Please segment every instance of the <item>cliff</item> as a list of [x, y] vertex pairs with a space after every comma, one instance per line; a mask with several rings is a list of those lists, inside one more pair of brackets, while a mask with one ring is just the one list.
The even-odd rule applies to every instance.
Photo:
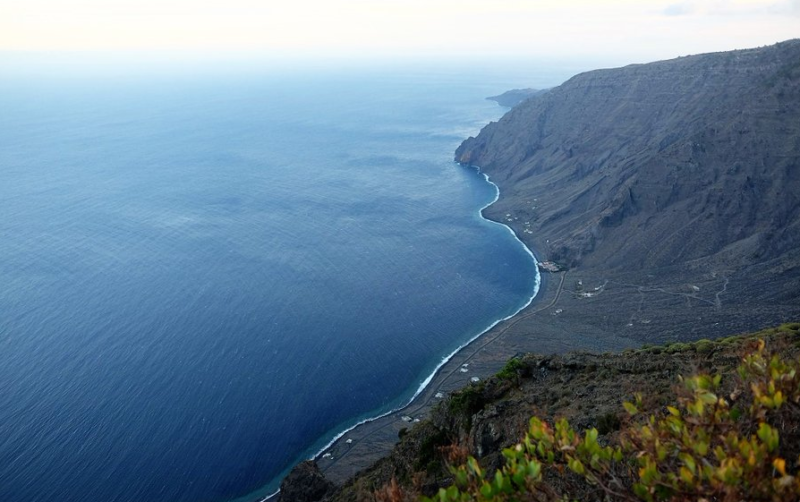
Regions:
[[[714, 255], [728, 246], [735, 246], [737, 258], [756, 256], [765, 259], [781, 256], [795, 247], [800, 210], [800, 41], [791, 41], [766, 48], [705, 55], [580, 74], [538, 99], [526, 101], [461, 145], [455, 155], [459, 162], [478, 165], [500, 185], [506, 207], [517, 204], [530, 215], [537, 233], [550, 236], [553, 259], [608, 267], [657, 266]], [[521, 197], [542, 199], [524, 207]]]
[[[736, 282], [737, 288], [726, 288], [727, 300], [747, 307], [749, 313], [759, 310], [759, 305], [777, 304], [800, 305], [800, 135], [800, 39], [763, 48], [701, 55], [580, 74], [537, 98], [521, 102], [497, 122], [486, 126], [476, 138], [468, 138], [456, 151], [457, 162], [478, 166], [501, 188], [501, 200], [486, 211], [489, 216], [512, 226], [540, 255], [580, 272], [602, 272], [604, 281], [639, 272], [658, 277], [680, 277], [699, 288], [700, 274], [715, 274]], [[752, 326], [739, 319], [716, 335], [781, 321], [767, 314]]]

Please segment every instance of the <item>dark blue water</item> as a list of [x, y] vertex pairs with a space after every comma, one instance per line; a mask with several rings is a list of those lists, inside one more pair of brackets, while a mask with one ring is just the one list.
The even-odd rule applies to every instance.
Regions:
[[480, 219], [478, 209], [493, 199], [496, 191], [478, 173], [451, 163], [452, 153], [461, 140], [504, 111], [482, 98], [521, 83], [454, 72], [310, 76], [298, 74], [114, 79], [6, 80], [0, 85], [0, 227], [0, 501], [216, 502], [275, 490], [279, 475], [294, 463], [313, 454], [340, 430], [405, 402], [444, 357], [495, 320], [515, 312], [531, 297], [537, 275], [532, 259], [505, 227]]

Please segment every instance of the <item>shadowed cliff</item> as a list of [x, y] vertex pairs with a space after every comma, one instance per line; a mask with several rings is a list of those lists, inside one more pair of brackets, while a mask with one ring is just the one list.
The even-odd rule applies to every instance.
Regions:
[[694, 56], [655, 63], [582, 73], [540, 97], [522, 102], [499, 121], [485, 127], [477, 137], [466, 140], [456, 152], [456, 161], [479, 166], [500, 186], [504, 198], [489, 211], [493, 215], [508, 214], [510, 207], [522, 213], [534, 234], [549, 238], [549, 257], [571, 266], [656, 267], [699, 259], [713, 259], [733, 266], [787, 257], [796, 268], [800, 213], [800, 41], [796, 40], [765, 48]]
[[[501, 189], [501, 199], [485, 211], [487, 216], [509, 225], [544, 260], [554, 260], [569, 268], [580, 310], [565, 311], [587, 336], [617, 334], [643, 343], [722, 336], [796, 318], [800, 308], [800, 39], [762, 48], [691, 56], [666, 61], [582, 73], [544, 94], [523, 101], [457, 149], [456, 161], [482, 168]], [[587, 282], [603, 293], [589, 299], [581, 290]]]

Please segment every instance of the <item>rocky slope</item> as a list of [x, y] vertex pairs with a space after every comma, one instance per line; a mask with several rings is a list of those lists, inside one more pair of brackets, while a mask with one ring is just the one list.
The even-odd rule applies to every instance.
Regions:
[[[763, 48], [701, 55], [580, 74], [537, 98], [524, 101], [457, 148], [456, 161], [481, 167], [501, 189], [501, 200], [487, 210], [488, 215], [509, 225], [545, 259], [553, 259], [579, 272], [601, 273], [600, 279], [612, 281], [626, 273], [628, 282], [643, 284], [643, 276], [679, 278], [689, 287], [702, 286], [702, 277], [726, 277], [726, 300], [760, 317], [755, 326], [734, 315], [734, 325], [717, 328], [715, 336], [779, 321], [759, 306], [779, 304], [794, 310], [800, 300], [800, 39]], [[719, 306], [720, 298], [705, 298]]]
[[[380, 494], [395, 478], [410, 500], [420, 493], [430, 495], [453, 481], [447, 469], [448, 448], [456, 446], [476, 457], [490, 472], [503, 464], [502, 449], [516, 443], [526, 431], [530, 417], [535, 415], [552, 423], [555, 418], [567, 418], [578, 431], [596, 426], [602, 442], [614, 435], [626, 417], [622, 402], [632, 400], [635, 392], [643, 393], [645, 413], [659, 413], [674, 400], [674, 388], [680, 375], [689, 375], [705, 372], [723, 375], [723, 387], [730, 393], [736, 382], [735, 369], [741, 361], [742, 354], [752, 349], [757, 339], [765, 340], [769, 348], [788, 358], [796, 358], [800, 352], [800, 323], [793, 323], [749, 335], [737, 336], [715, 341], [704, 340], [689, 344], [677, 344], [626, 351], [620, 354], [528, 355], [512, 361], [497, 376], [454, 393], [431, 413], [431, 417], [405, 433], [391, 454], [357, 475], [343, 486], [332, 489], [311, 462], [299, 465], [283, 483], [280, 501], [295, 502], [353, 502], [397, 499], [381, 498]], [[794, 422], [781, 430], [781, 441], [790, 447], [791, 459], [800, 451], [800, 427]]]

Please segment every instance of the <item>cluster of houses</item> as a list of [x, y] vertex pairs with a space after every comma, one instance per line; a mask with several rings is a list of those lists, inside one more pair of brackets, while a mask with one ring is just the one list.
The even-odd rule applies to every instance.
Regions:
[[561, 271], [563, 269], [559, 265], [552, 261], [545, 261], [540, 263], [539, 261], [538, 266], [540, 270], [545, 272], [556, 273]]

